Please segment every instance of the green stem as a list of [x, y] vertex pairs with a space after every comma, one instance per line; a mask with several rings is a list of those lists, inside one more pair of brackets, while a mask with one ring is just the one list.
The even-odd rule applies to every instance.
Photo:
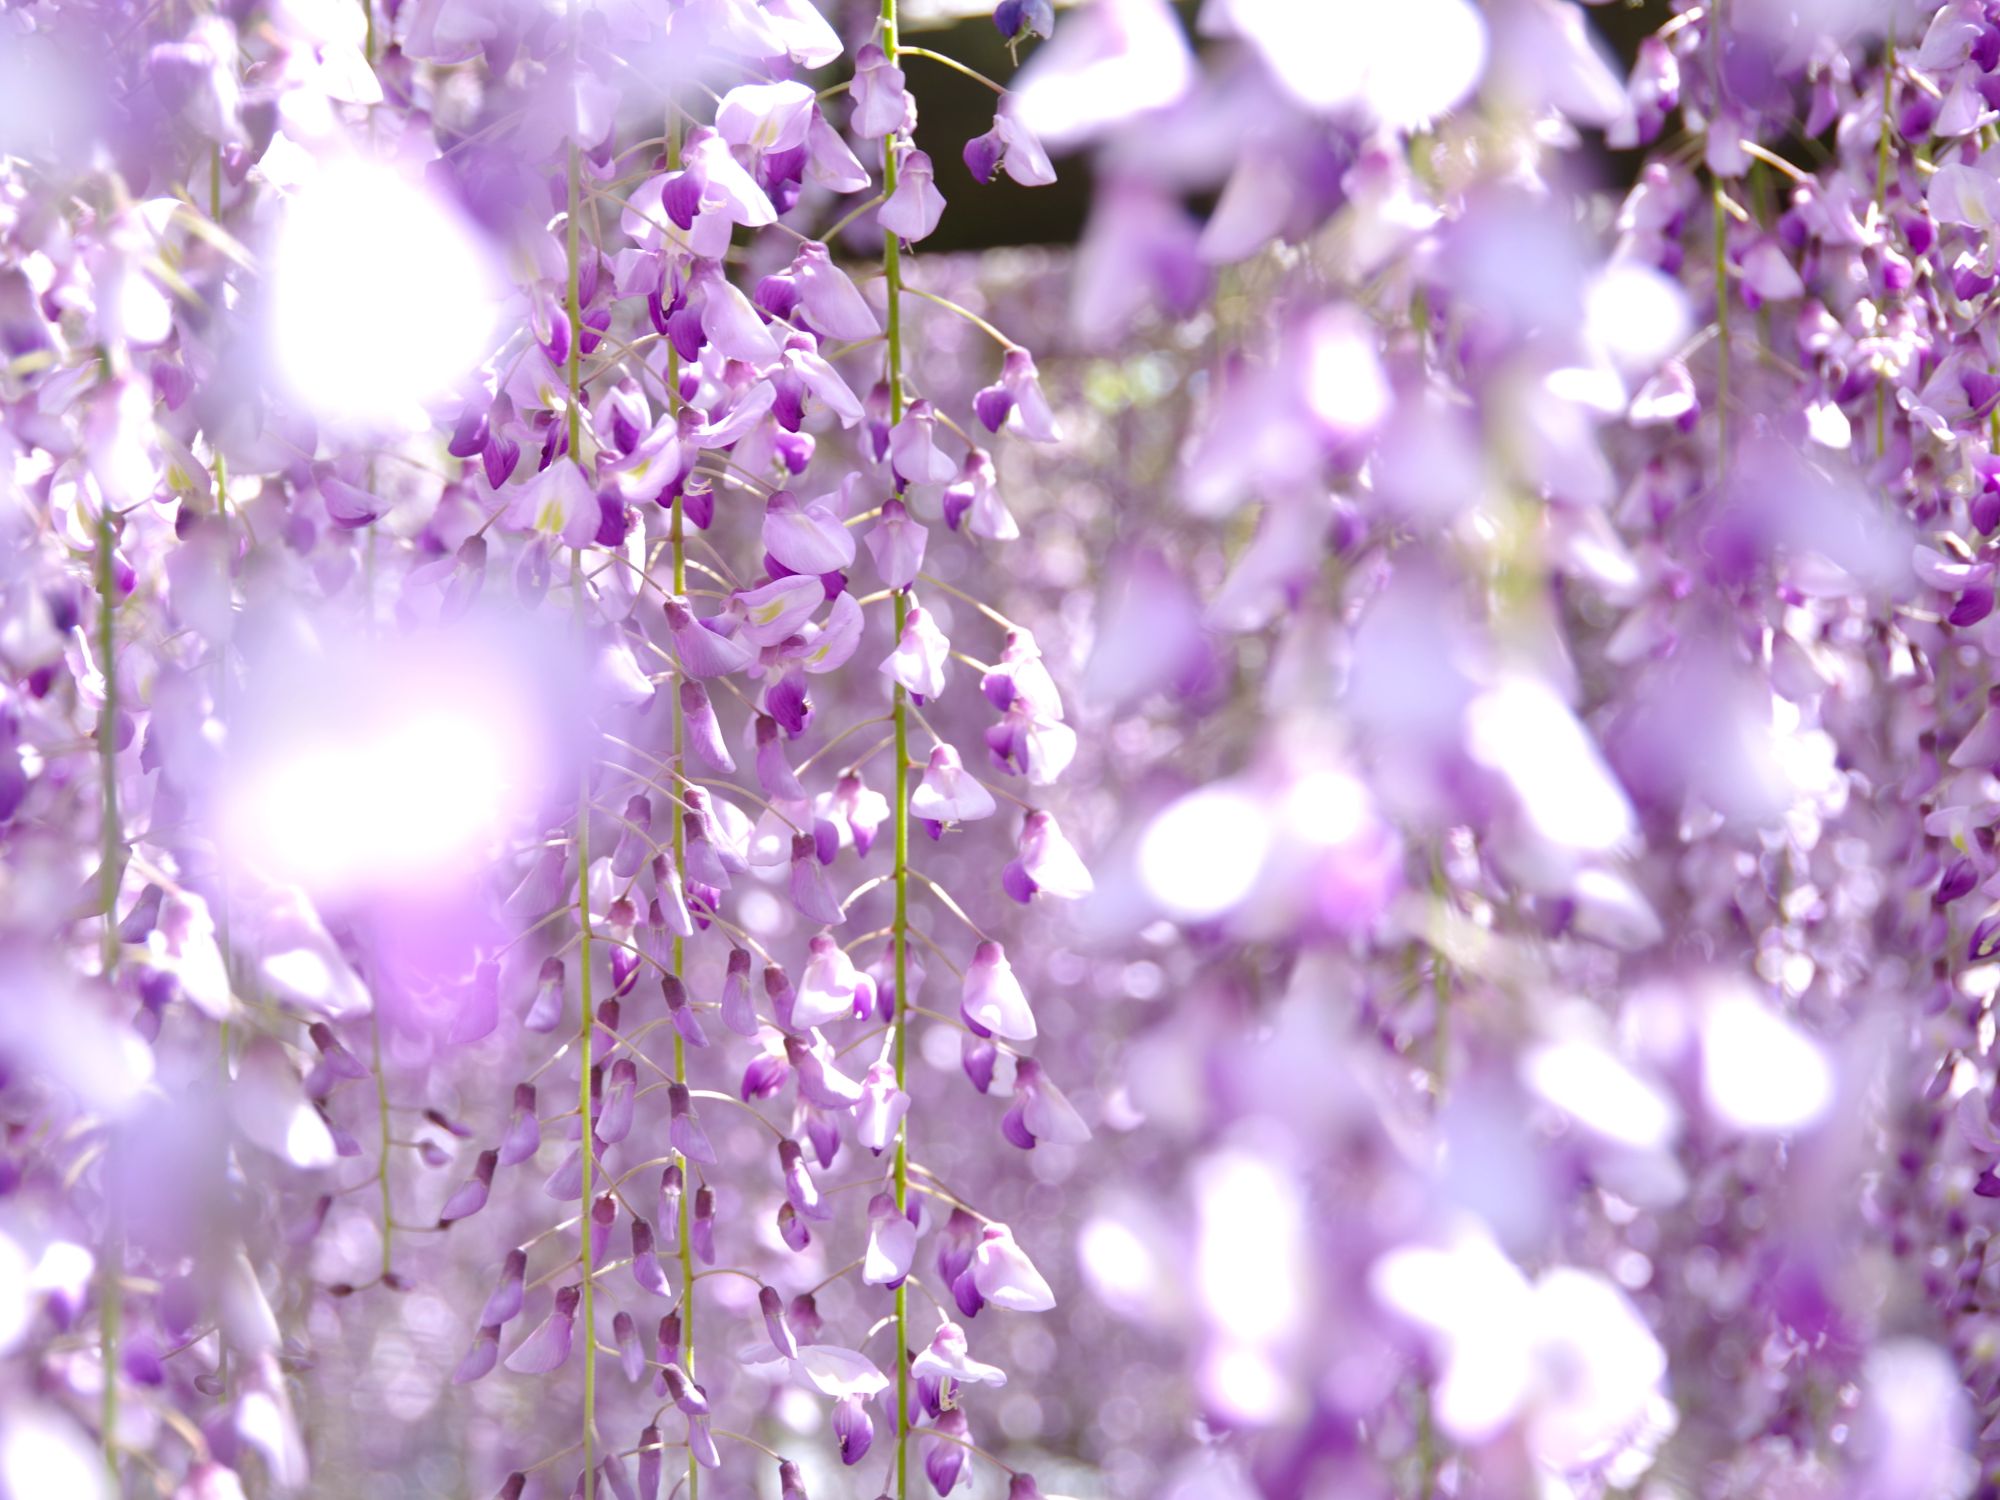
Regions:
[[1434, 1494], [1440, 1465], [1428, 1387], [1419, 1375], [1415, 1396], [1417, 1460], [1417, 1500], [1427, 1500]]
[[117, 1430], [119, 1407], [119, 1376], [122, 1329], [122, 1286], [123, 1241], [116, 1223], [116, 1204], [108, 1206], [109, 1221], [100, 1285], [100, 1353], [102, 1372], [101, 1424], [103, 1453], [113, 1494], [123, 1493], [118, 1457]]
[[986, 75], [947, 55], [922, 47], [905, 47], [900, 50], [900, 55], [926, 58], [955, 71], [966, 77], [983, 85], [995, 93], [1004, 96], [1007, 92], [1005, 87]]
[[122, 878], [123, 842], [116, 773], [118, 699], [115, 666], [115, 614], [114, 537], [109, 507], [100, 510], [94, 563], [98, 593], [98, 648], [104, 688], [97, 730], [102, 807], [100, 891], [104, 912], [101, 968], [107, 980], [115, 971], [119, 956], [117, 898]]
[[1882, 82], [1883, 97], [1877, 156], [1876, 201], [1881, 212], [1886, 216], [1887, 210], [1886, 197], [1891, 159], [1893, 92], [1893, 76], [1896, 66], [1896, 46], [1893, 29], [1887, 39]]
[[[595, 1148], [591, 1090], [595, 1025], [591, 965], [592, 936], [589, 903], [590, 770], [587, 764], [581, 773], [577, 822], [578, 881], [577, 902], [580, 938], [579, 1113], [582, 1124], [580, 1253], [581, 1271], [581, 1322], [583, 1330], [583, 1397], [581, 1443], [585, 1500], [596, 1495], [594, 1437], [597, 1353], [594, 1310], [593, 1175]], [[566, 221], [566, 309], [571, 331], [566, 367], [569, 398], [567, 415], [568, 461], [581, 465], [580, 366], [582, 317], [579, 286], [580, 240], [580, 155], [573, 139], [568, 146]], [[580, 633], [585, 611], [581, 550], [573, 556], [572, 580], [575, 612]]]
[[[682, 1367], [689, 1381], [695, 1378], [693, 1287], [695, 1282], [690, 1227], [692, 1199], [684, 1197], [684, 1206], [678, 1216], [678, 1257], [681, 1275]], [[670, 532], [674, 594], [685, 597], [688, 588], [683, 501], [677, 490], [672, 504]], [[673, 770], [676, 776], [682, 773], [685, 728], [679, 693], [672, 693]], [[669, 342], [667, 383], [670, 414], [677, 414], [680, 407], [680, 356]], [[672, 854], [676, 875], [685, 879], [685, 827], [677, 811], [672, 817]], [[667, 128], [669, 169], [678, 168], [681, 158], [681, 121], [678, 112], [670, 112]], [[676, 1028], [674, 1036], [674, 1077], [685, 1086], [687, 1078], [684, 1040]], [[687, 1461], [687, 1500], [698, 1500], [700, 1468], [691, 1449]], [[677, 934], [672, 943], [673, 968], [677, 976], [684, 968], [685, 940]], [[681, 1157], [685, 1194], [692, 1191], [691, 1166]]]
[[1011, 351], [1019, 347], [1015, 342], [991, 323], [954, 301], [919, 288], [906, 287], [900, 289], [908, 294], [922, 298], [954, 313], [974, 325], [1000, 344], [1003, 349]]
[[[894, 819], [894, 960], [896, 1012], [895, 1068], [897, 1089], [907, 1091], [906, 1041], [909, 1006], [908, 971], [909, 801], [908, 706], [906, 689], [894, 686], [892, 714], [896, 744], [892, 808]], [[900, 246], [894, 232], [885, 232], [886, 341], [891, 424], [900, 420], [903, 411]], [[896, 1500], [908, 1500], [909, 1385], [909, 1313], [906, 1283], [895, 1288], [896, 1352]], [[894, 1165], [895, 1199], [899, 1211], [906, 1211], [908, 1195], [908, 1112], [898, 1128]], [[882, 48], [892, 66], [900, 53], [896, 0], [881, 0]], [[891, 137], [884, 149], [884, 195], [893, 194], [897, 185], [896, 141]], [[900, 640], [908, 609], [906, 591], [894, 595], [894, 628]]]
[[[109, 504], [99, 510], [94, 565], [98, 595], [98, 649], [104, 686], [97, 731], [102, 811], [100, 885], [104, 914], [101, 967], [107, 983], [115, 973], [120, 955], [117, 903], [123, 865], [123, 840], [117, 782], [117, 689], [115, 665], [116, 578], [113, 565], [114, 537]], [[119, 1398], [118, 1374], [122, 1321], [122, 1238], [116, 1224], [115, 1180], [108, 1150], [105, 1163], [107, 1223], [99, 1296], [102, 1377], [101, 1428], [103, 1453], [114, 1494], [121, 1490], [116, 1438]]]

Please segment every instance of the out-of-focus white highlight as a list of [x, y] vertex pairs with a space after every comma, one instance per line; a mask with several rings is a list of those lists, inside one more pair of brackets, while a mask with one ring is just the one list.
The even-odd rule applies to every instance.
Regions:
[[232, 1115], [245, 1137], [273, 1155], [307, 1172], [331, 1166], [337, 1158], [336, 1146], [327, 1124], [305, 1094], [299, 1075], [276, 1045], [267, 1041], [254, 1044], [242, 1059], [229, 1099]]
[[1393, 6], [1370, 0], [1227, 0], [1214, 8], [1251, 41], [1282, 86], [1307, 108], [1324, 111], [1359, 105], [1387, 126], [1416, 127], [1461, 101], [1479, 81], [1487, 58], [1487, 34], [1480, 12], [1465, 0], [1400, 0]]
[[1628, 799], [1581, 724], [1551, 688], [1531, 677], [1511, 676], [1479, 695], [1466, 709], [1471, 755], [1511, 783], [1533, 828], [1551, 842], [1568, 848], [1601, 852], [1616, 847], [1633, 832], [1635, 818]]
[[1138, 852], [1139, 873], [1146, 889], [1167, 913], [1181, 920], [1205, 920], [1228, 912], [1247, 896], [1255, 884], [1271, 842], [1272, 833], [1263, 804], [1243, 791], [1215, 784], [1184, 796], [1157, 816], [1142, 837]]
[[1654, 268], [1632, 259], [1617, 259], [1594, 275], [1585, 293], [1585, 311], [1589, 335], [1626, 374], [1650, 374], [1683, 343], [1692, 322], [1685, 295], [1678, 284]]
[[108, 1494], [103, 1461], [81, 1429], [69, 1417], [51, 1407], [18, 1402], [0, 1430], [0, 1491], [15, 1497], [61, 1497], [65, 1500], [98, 1500]]
[[1670, 1144], [1679, 1123], [1674, 1103], [1608, 1050], [1580, 1039], [1537, 1046], [1524, 1057], [1521, 1072], [1526, 1085], [1547, 1102], [1610, 1141], [1640, 1149], [1660, 1148]]
[[1163, 0], [1102, 0], [1067, 14], [1051, 40], [1037, 50], [1016, 81], [1014, 118], [1052, 150], [1073, 146], [1128, 118], [1176, 102], [1193, 81], [1193, 62], [1177, 19]]
[[483, 241], [459, 215], [399, 169], [358, 157], [330, 163], [299, 187], [286, 204], [272, 252], [269, 338], [278, 370], [295, 395], [323, 419], [371, 428], [412, 428], [426, 423], [425, 404], [446, 395], [488, 353], [500, 302], [499, 279]]
[[1665, 1351], [1623, 1292], [1603, 1276], [1567, 1266], [1544, 1272], [1535, 1285], [1533, 1303], [1536, 1338], [1537, 1396], [1529, 1422], [1530, 1448], [1543, 1465], [1562, 1472], [1574, 1472], [1603, 1464], [1634, 1439], [1666, 1369]]
[[[233, 861], [262, 879], [298, 886], [320, 901], [428, 890], [473, 868], [504, 831], [545, 767], [547, 738], [540, 729], [528, 674], [464, 635], [341, 647], [253, 706], [253, 725], [223, 791], [222, 837]], [[309, 987], [325, 977], [306, 971], [320, 959], [303, 949], [291, 959], [303, 968], [289, 977]]]
[[1518, 1407], [1529, 1382], [1529, 1289], [1520, 1272], [1483, 1231], [1466, 1231], [1448, 1250], [1419, 1245], [1391, 1252], [1376, 1263], [1369, 1278], [1376, 1297], [1388, 1307], [1437, 1334], [1444, 1345], [1444, 1366], [1435, 1395], [1439, 1424], [1461, 1441], [1478, 1442], [1496, 1433]]
[[1367, 791], [1358, 780], [1342, 771], [1321, 768], [1301, 776], [1284, 795], [1280, 810], [1286, 829], [1294, 838], [1331, 847], [1344, 844], [1363, 834], [1371, 824], [1373, 809]]
[[1834, 1092], [1833, 1070], [1817, 1044], [1796, 1026], [1746, 991], [1732, 986], [1708, 996], [1700, 1021], [1703, 1082], [1706, 1101], [1717, 1116], [1741, 1129], [1754, 1132], [1782, 1132], [1800, 1129], [1817, 1121], [1830, 1106]]
[[1214, 1153], [1202, 1163], [1196, 1179], [1198, 1230], [1195, 1260], [1195, 1288], [1217, 1339], [1204, 1361], [1208, 1401], [1239, 1420], [1264, 1423], [1282, 1416], [1291, 1389], [1272, 1358], [1306, 1322], [1305, 1207], [1297, 1182], [1278, 1164], [1243, 1149]]
[[269, 862], [315, 885], [361, 883], [383, 865], [434, 871], [479, 839], [505, 788], [500, 752], [477, 704], [418, 709], [408, 722], [361, 722], [337, 739], [274, 762], [240, 795], [249, 836]]
[[1129, 1224], [1108, 1215], [1097, 1215], [1084, 1224], [1078, 1236], [1078, 1254], [1083, 1271], [1099, 1297], [1122, 1310], [1142, 1310], [1150, 1306], [1159, 1288], [1161, 1269], [1152, 1250]]
[[1371, 1268], [1370, 1285], [1381, 1303], [1430, 1331], [1439, 1345], [1442, 1367], [1434, 1397], [1438, 1425], [1461, 1443], [1483, 1443], [1518, 1419], [1524, 1422], [1530, 1451], [1539, 1464], [1558, 1473], [1574, 1472], [1610, 1461], [1631, 1445], [1652, 1436], [1645, 1429], [1666, 1369], [1665, 1352], [1625, 1295], [1604, 1276], [1570, 1267], [1552, 1267], [1532, 1284], [1475, 1221], [1460, 1227], [1449, 1247], [1411, 1246], [1387, 1253]]
[[1338, 431], [1362, 431], [1374, 428], [1388, 415], [1394, 399], [1368, 327], [1354, 316], [1330, 312], [1317, 318], [1307, 337], [1303, 359], [1303, 382], [1306, 405], [1319, 420]]

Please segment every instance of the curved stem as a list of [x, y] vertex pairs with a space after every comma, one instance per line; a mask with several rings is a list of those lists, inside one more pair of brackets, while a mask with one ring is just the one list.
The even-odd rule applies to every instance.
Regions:
[[956, 977], [963, 979], [963, 972], [947, 952], [926, 933], [920, 929], [913, 929], [915, 935], [929, 947], [935, 956], [949, 968]]
[[972, 1206], [963, 1195], [957, 1194], [937, 1176], [933, 1170], [919, 1163], [912, 1163], [912, 1168], [931, 1182], [934, 1186], [924, 1189], [985, 1223], [995, 1222]]
[[990, 1453], [966, 1439], [962, 1439], [934, 1427], [925, 1429], [925, 1436], [954, 1444], [980, 1457], [1010, 1475], [1018, 1472]]
[[886, 716], [874, 716], [851, 725], [806, 757], [797, 768], [797, 773], [803, 773], [824, 754], [866, 728], [878, 723], [885, 722]]
[[690, 1089], [690, 1098], [707, 1099], [728, 1104], [744, 1111], [770, 1131], [780, 1142], [788, 1138], [785, 1132], [763, 1116], [745, 1101], [723, 1092], [703, 1089]]
[[949, 68], [983, 85], [998, 95], [1004, 96], [1007, 91], [1005, 87], [987, 76], [949, 56], [923, 47], [903, 47], [900, 55], [926, 58]]
[[893, 166], [889, 166], [884, 179], [890, 186], [884, 191], [858, 205], [821, 232], [818, 237], [822, 242], [831, 243], [845, 229], [862, 215], [886, 201], [888, 191], [893, 190], [894, 176]]
[[782, 1455], [754, 1439], [736, 1432], [713, 1428], [710, 1436], [728, 1439], [756, 1449], [775, 1461], [782, 1463], [784, 1459]]
[[1012, 351], [1020, 346], [991, 323], [958, 303], [934, 293], [916, 287], [904, 287], [908, 294], [922, 298], [956, 314], [987, 334], [1005, 350]]
[[1021, 627], [993, 608], [962, 590], [929, 573], [919, 573], [919, 580], [930, 587], [936, 588], [970, 605], [1000, 627], [1010, 631], [1020, 631]]
[[819, 1283], [814, 1285], [805, 1295], [814, 1296], [833, 1282], [864, 1264], [863, 1259], [857, 1259], [848, 1263], [826, 1277]]
[[969, 917], [952, 897], [934, 880], [920, 872], [912, 872], [928, 887], [943, 905], [981, 941], [988, 941], [987, 934]]

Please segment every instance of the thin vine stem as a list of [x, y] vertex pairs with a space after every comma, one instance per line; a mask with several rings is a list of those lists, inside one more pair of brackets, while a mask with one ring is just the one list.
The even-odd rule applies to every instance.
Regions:
[[[908, 693], [900, 683], [893, 686], [892, 711], [896, 747], [892, 809], [895, 900], [893, 924], [896, 1028], [894, 1047], [896, 1088], [907, 1093], [909, 890], [909, 814]], [[903, 361], [901, 339], [902, 272], [898, 239], [892, 230], [883, 232], [889, 416], [893, 426], [903, 415]], [[908, 1500], [909, 1384], [910, 1335], [906, 1281], [896, 1287], [896, 1500]], [[906, 1111], [897, 1129], [894, 1174], [897, 1211], [907, 1211], [909, 1115]], [[882, 50], [893, 67], [899, 54], [897, 0], [881, 0]], [[884, 143], [883, 198], [893, 195], [898, 181], [894, 138]], [[907, 592], [899, 592], [894, 599], [894, 630], [900, 640], [909, 608]]]

